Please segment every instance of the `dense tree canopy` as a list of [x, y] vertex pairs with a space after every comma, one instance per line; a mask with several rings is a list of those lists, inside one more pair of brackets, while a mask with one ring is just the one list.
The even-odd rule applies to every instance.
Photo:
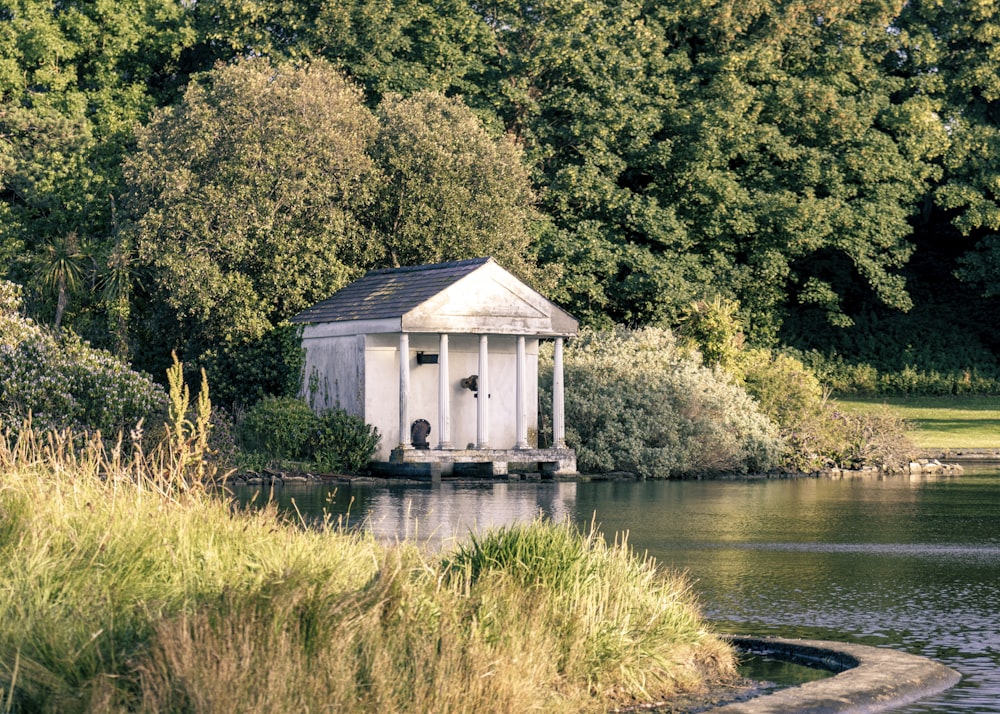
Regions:
[[121, 158], [131, 139], [133, 125], [159, 100], [168, 99], [182, 79], [178, 76], [178, 62], [184, 47], [194, 39], [183, 5], [172, 0], [72, 1], [54, 3], [43, 0], [4, 0], [0, 5], [0, 259], [10, 260], [8, 275], [25, 282], [37, 254], [44, 251], [46, 243], [76, 234], [83, 245], [91, 244], [94, 259], [103, 258], [104, 240], [109, 233], [110, 197], [118, 188]]
[[153, 285], [181, 322], [196, 333], [186, 336], [203, 344], [259, 339], [272, 328], [275, 318], [288, 317], [344, 285], [370, 257], [373, 242], [357, 216], [372, 202], [378, 172], [366, 152], [376, 125], [354, 86], [322, 62], [305, 69], [272, 66], [267, 60], [248, 60], [219, 68], [190, 85], [179, 105], [156, 111], [148, 125], [138, 132], [137, 150], [125, 163], [129, 214], [135, 218], [135, 239], [139, 260], [150, 267]]
[[529, 253], [535, 216], [529, 178], [517, 147], [508, 139], [493, 137], [462, 102], [426, 91], [409, 98], [388, 95], [374, 113], [365, 106], [360, 90], [323, 59], [301, 67], [257, 58], [220, 66], [192, 81], [179, 104], [154, 111], [149, 123], [137, 132], [137, 150], [125, 161], [126, 211], [133, 223], [125, 233], [135, 244], [139, 270], [146, 275], [147, 331], [194, 358], [212, 361], [226, 385], [239, 379], [239, 370], [227, 364], [256, 349], [274, 350], [273, 331], [294, 314], [326, 297], [369, 268], [493, 255], [530, 279], [534, 275]]
[[[369, 266], [453, 257], [481, 248], [527, 275], [535, 258], [553, 282], [541, 287], [590, 324], [676, 325], [694, 301], [718, 298], [738, 302], [750, 342], [850, 350], [859, 359], [893, 319], [892, 348], [903, 355], [916, 322], [928, 333], [937, 314], [960, 305], [973, 315], [992, 314], [1000, 297], [1000, 82], [996, 64], [1000, 19], [991, 3], [944, 3], [921, 0], [684, 0], [668, 4], [639, 0], [491, 0], [201, 0], [189, 3], [172, 0], [0, 0], [0, 255], [6, 276], [24, 285], [28, 310], [44, 323], [59, 321], [97, 343], [142, 356], [182, 344], [193, 357], [264, 335], [287, 314]], [[987, 352], [1000, 346], [985, 332], [975, 337]]]
[[379, 128], [372, 154], [384, 177], [373, 211], [373, 231], [388, 263], [394, 266], [461, 259], [479, 255], [491, 255], [508, 268], [531, 280], [535, 272], [529, 256], [532, 240], [531, 227], [541, 219], [534, 211], [534, 197], [521, 150], [509, 139], [496, 140], [462, 102], [429, 92], [421, 92], [409, 98], [389, 94], [378, 107]]

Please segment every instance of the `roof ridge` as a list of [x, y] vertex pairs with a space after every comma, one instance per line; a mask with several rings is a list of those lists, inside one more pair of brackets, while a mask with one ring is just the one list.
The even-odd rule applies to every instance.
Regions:
[[369, 271], [365, 275], [382, 275], [396, 273], [423, 272], [440, 269], [449, 269], [459, 267], [465, 267], [475, 265], [482, 265], [494, 259], [491, 257], [478, 257], [480, 258], [467, 259], [437, 263], [435, 264], [427, 264], [378, 269]]

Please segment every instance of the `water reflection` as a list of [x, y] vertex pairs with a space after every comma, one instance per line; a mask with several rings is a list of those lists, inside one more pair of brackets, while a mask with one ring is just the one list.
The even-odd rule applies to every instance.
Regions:
[[576, 517], [577, 482], [541, 482], [410, 484], [355, 484], [321, 485], [292, 482], [283, 486], [271, 488], [237, 487], [233, 492], [239, 503], [270, 500], [286, 513], [294, 513], [308, 523], [320, 519], [328, 519], [350, 528], [364, 528], [385, 543], [407, 538], [435, 548], [446, 547], [474, 532], [529, 521], [541, 516], [560, 522]]
[[556, 520], [572, 519], [586, 529], [594, 518], [608, 537], [627, 531], [633, 547], [691, 575], [706, 613], [720, 630], [737, 633], [832, 639], [891, 647], [935, 658], [962, 672], [964, 679], [955, 689], [901, 710], [905, 712], [1000, 712], [1000, 474], [994, 470], [954, 477], [901, 477], [832, 480], [657, 482], [512, 483], [479, 485], [395, 486], [358, 485], [324, 490], [312, 486], [275, 489], [275, 498], [283, 508], [298, 508], [304, 518], [341, 517], [352, 526], [369, 528], [381, 539], [414, 538], [440, 547], [473, 530], [529, 520], [541, 513]]

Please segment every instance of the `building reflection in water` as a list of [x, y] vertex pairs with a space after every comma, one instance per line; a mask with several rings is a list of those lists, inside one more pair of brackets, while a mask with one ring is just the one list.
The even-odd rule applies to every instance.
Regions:
[[557, 482], [547, 483], [527, 482], [523, 483], [491, 483], [487, 484], [447, 483], [430, 488], [399, 488], [374, 490], [356, 503], [363, 507], [365, 526], [380, 540], [391, 542], [400, 539], [409, 539], [437, 547], [446, 547], [452, 542], [466, 538], [471, 533], [530, 521], [541, 516], [556, 522], [574, 519], [577, 487], [576, 482]]

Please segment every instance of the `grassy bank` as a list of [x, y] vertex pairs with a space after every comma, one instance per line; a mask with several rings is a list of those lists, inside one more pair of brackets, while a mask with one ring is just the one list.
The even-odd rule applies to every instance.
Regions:
[[285, 712], [293, 711], [434, 712], [605, 711], [615, 703], [665, 699], [733, 675], [733, 652], [705, 629], [688, 582], [633, 554], [626, 543], [607, 544], [598, 534], [584, 535], [567, 526], [538, 523], [493, 532], [441, 556], [407, 545], [383, 547], [366, 537], [329, 527], [310, 530], [282, 520], [272, 508], [243, 513], [179, 477], [169, 458], [143, 457], [136, 461], [106, 456], [95, 443], [79, 452], [62, 440], [24, 434], [17, 445], [0, 441], [0, 711]]
[[1000, 448], [1000, 397], [970, 395], [962, 396], [866, 397], [838, 397], [835, 401], [847, 411], [861, 412], [887, 408], [908, 422], [913, 428], [911, 438], [915, 445], [921, 448]]

